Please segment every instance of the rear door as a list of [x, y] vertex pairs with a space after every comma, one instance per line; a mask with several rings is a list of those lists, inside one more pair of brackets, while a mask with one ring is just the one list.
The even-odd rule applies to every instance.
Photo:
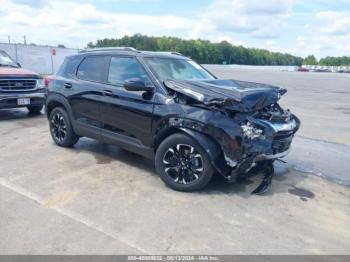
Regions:
[[[140, 92], [128, 91], [123, 87], [123, 83], [127, 80], [134, 78], [138, 78], [144, 80], [148, 85], [153, 85], [144, 68], [136, 58], [131, 56], [111, 56], [107, 77], [107, 86], [103, 103], [101, 107], [101, 118], [103, 122], [103, 132], [106, 142], [113, 142], [112, 139], [127, 141], [127, 143], [133, 144], [137, 147], [143, 147], [151, 142], [151, 129], [153, 110], [153, 94], [148, 94], [144, 92]], [[128, 148], [132, 151], [132, 148]]]
[[100, 109], [104, 96], [105, 84], [107, 73], [108, 62], [109, 60], [108, 56], [98, 55], [93, 55], [89, 56], [86, 56], [79, 65], [76, 72], [76, 77], [71, 81], [64, 84], [66, 91], [70, 92], [69, 101], [72, 109], [75, 122], [80, 134], [99, 139], [100, 137], [100, 132], [102, 124], [100, 117]]

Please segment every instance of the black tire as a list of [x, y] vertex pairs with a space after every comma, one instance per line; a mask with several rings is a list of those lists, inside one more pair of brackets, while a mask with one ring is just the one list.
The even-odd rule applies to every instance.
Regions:
[[205, 187], [210, 181], [214, 173], [214, 169], [211, 164], [208, 156], [204, 149], [193, 139], [187, 135], [181, 133], [177, 133], [166, 138], [159, 146], [156, 152], [155, 163], [156, 170], [166, 185], [175, 190], [187, 192], [197, 191]]
[[39, 114], [43, 108], [43, 104], [41, 105], [33, 105], [27, 106], [28, 111], [32, 114]]
[[71, 147], [75, 144], [76, 144], [79, 139], [79, 138], [75, 133], [73, 129], [69, 118], [67, 113], [64, 108], [59, 107], [55, 107], [50, 114], [49, 119], [49, 123], [50, 131], [52, 138], [57, 145], [63, 147]]

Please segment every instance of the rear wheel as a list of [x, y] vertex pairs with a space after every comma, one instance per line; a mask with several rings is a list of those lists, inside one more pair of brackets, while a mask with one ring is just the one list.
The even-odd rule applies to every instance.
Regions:
[[49, 118], [49, 122], [50, 132], [53, 139], [56, 144], [63, 147], [70, 147], [76, 144], [79, 139], [79, 138], [75, 133], [70, 122], [67, 112], [63, 108], [59, 107], [55, 107], [50, 114]]
[[200, 190], [208, 184], [214, 174], [214, 170], [204, 149], [195, 141], [190, 137], [184, 134], [179, 133], [170, 136], [163, 141], [158, 148], [156, 153], [155, 162], [156, 169], [162, 180], [171, 188], [180, 191], [193, 191]]
[[39, 114], [43, 108], [43, 105], [29, 105], [31, 106], [27, 106], [27, 110], [28, 109], [30, 113], [35, 114]]

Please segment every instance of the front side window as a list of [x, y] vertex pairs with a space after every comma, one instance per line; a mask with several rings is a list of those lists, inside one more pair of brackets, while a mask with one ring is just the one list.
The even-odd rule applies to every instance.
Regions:
[[211, 75], [198, 64], [191, 60], [171, 58], [150, 57], [144, 59], [146, 63], [152, 71], [162, 82], [168, 80], [211, 80], [216, 79]]
[[104, 80], [105, 56], [89, 56], [88, 58], [87, 56], [79, 66], [77, 73], [77, 77], [81, 79], [90, 81], [99, 82], [103, 82]]
[[112, 57], [111, 59], [108, 77], [108, 83], [116, 85], [121, 85], [126, 81], [132, 79], [140, 79], [146, 82], [146, 83], [150, 83], [149, 82], [148, 78], [144, 70], [140, 64], [136, 59], [137, 58], [129, 57]]

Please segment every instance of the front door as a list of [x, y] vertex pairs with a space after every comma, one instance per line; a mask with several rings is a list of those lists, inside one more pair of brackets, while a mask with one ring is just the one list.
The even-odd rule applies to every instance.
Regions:
[[118, 138], [118, 135], [123, 141], [127, 141], [135, 146], [143, 147], [147, 145], [151, 139], [151, 128], [154, 104], [153, 103], [153, 95], [142, 92], [127, 91], [123, 86], [124, 81], [136, 78], [141, 79], [148, 84], [152, 84], [142, 66], [136, 58], [131, 56], [112, 56], [110, 59], [110, 64], [108, 72], [107, 81], [103, 105], [101, 107], [101, 118], [103, 122], [103, 129], [106, 140], [110, 143], [109, 138]]

